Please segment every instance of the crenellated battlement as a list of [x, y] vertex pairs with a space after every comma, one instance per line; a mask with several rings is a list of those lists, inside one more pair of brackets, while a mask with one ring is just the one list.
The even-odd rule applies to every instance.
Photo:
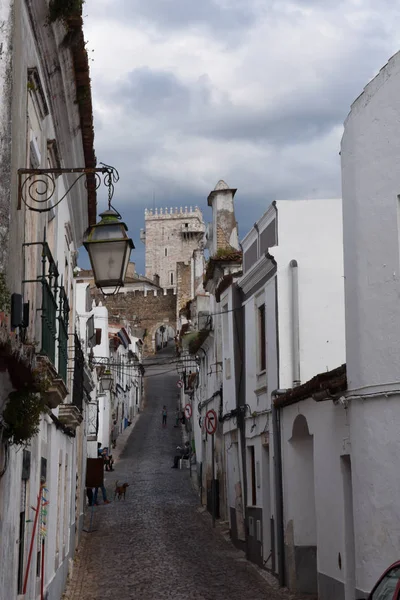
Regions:
[[189, 206], [190, 207], [184, 206], [186, 207], [175, 207], [165, 208], [161, 207], [153, 209], [148, 209], [146, 208], [144, 212], [146, 220], [151, 219], [167, 219], [176, 218], [174, 219], [193, 217], [202, 219], [202, 213], [198, 206], [193, 207]]

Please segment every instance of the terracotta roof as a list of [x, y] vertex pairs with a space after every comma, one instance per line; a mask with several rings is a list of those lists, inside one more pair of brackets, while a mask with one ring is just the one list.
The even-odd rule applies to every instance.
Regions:
[[[95, 168], [97, 163], [94, 148], [94, 134], [91, 83], [89, 68], [89, 62], [84, 40], [83, 27], [83, 20], [81, 15], [68, 18], [68, 27], [70, 34], [73, 34], [74, 42], [71, 46], [76, 85], [77, 101], [79, 109], [81, 131], [85, 164], [85, 168]], [[94, 174], [87, 174], [88, 220], [89, 226], [95, 224], [96, 220], [97, 206], [96, 180]]]
[[209, 258], [203, 281], [204, 285], [214, 276], [215, 267], [219, 264], [226, 263], [236, 263], [241, 264], [243, 255], [242, 251], [231, 248], [225, 248], [222, 253], [220, 250], [216, 255]]
[[193, 355], [197, 353], [200, 348], [208, 337], [211, 331], [207, 330], [203, 330], [198, 332], [197, 331], [197, 335], [194, 338], [189, 341], [188, 348], [189, 354]]
[[234, 274], [228, 274], [223, 277], [220, 282], [215, 292], [215, 297], [217, 302], [219, 303], [221, 298], [221, 294], [232, 285], [234, 279], [235, 279], [242, 276], [244, 272], [240, 271]]
[[331, 371], [322, 373], [317, 375], [307, 382], [297, 387], [290, 389], [284, 394], [275, 398], [274, 404], [277, 408], [291, 405], [306, 399], [316, 396], [313, 400], [320, 401], [326, 399], [347, 389], [347, 382], [346, 365], [344, 364], [339, 367]]

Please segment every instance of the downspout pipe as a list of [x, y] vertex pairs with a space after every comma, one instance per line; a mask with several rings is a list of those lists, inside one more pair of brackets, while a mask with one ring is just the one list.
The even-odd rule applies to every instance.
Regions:
[[285, 560], [284, 537], [283, 499], [282, 455], [281, 442], [280, 419], [280, 410], [275, 404], [275, 399], [286, 392], [287, 390], [276, 389], [272, 392], [271, 397], [273, 435], [274, 459], [274, 471], [275, 493], [276, 530], [277, 534], [277, 540], [278, 578], [280, 587], [285, 587]]
[[298, 265], [297, 260], [293, 259], [289, 264], [291, 271], [291, 286], [292, 320], [292, 372], [293, 380], [292, 387], [296, 387], [300, 385], [301, 381], [300, 376], [300, 340], [299, 307], [299, 296], [298, 273]]

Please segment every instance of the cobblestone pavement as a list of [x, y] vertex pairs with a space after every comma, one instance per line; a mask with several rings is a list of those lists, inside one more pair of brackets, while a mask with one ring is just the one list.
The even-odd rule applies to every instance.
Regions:
[[[111, 491], [116, 482], [129, 482], [126, 499], [95, 507], [94, 532], [84, 535], [65, 598], [69, 600], [164, 600], [276, 600], [290, 597], [271, 587], [231, 544], [225, 540], [217, 529], [213, 530], [208, 513], [200, 513], [197, 498], [190, 483], [188, 471], [170, 469], [176, 446], [181, 442], [181, 431], [174, 427], [174, 411], [177, 401], [176, 372], [160, 374], [173, 367], [163, 366], [147, 368], [147, 397], [146, 406], [130, 436], [113, 473], [107, 474], [106, 488]], [[167, 405], [169, 412], [167, 428], [161, 428], [161, 411], [163, 403]]]

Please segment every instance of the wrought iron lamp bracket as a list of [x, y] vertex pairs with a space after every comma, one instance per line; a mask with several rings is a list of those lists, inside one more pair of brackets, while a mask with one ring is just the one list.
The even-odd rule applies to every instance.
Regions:
[[[114, 185], [119, 179], [119, 172], [113, 167], [100, 162], [102, 166], [97, 168], [62, 168], [40, 169], [32, 169], [22, 168], [18, 170], [18, 210], [22, 209], [22, 203], [30, 210], [36, 212], [43, 213], [51, 211], [62, 202], [76, 184], [82, 179], [84, 179], [86, 189], [92, 186], [96, 191], [102, 183], [108, 188], [108, 202], [109, 208], [115, 209], [111, 204], [114, 192]], [[56, 178], [64, 174], [76, 174], [76, 178], [66, 191], [63, 196], [53, 203], [53, 199], [56, 191]]]

